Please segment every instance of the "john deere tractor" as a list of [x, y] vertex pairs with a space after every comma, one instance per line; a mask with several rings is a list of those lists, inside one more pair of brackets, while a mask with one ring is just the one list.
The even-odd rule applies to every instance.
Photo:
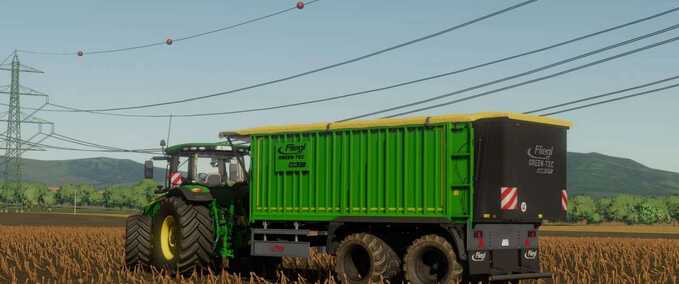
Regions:
[[[207, 268], [218, 269], [225, 265], [228, 259], [238, 256], [239, 263], [231, 263], [231, 269], [257, 270], [251, 267], [257, 264], [271, 268], [276, 266], [270, 262], [278, 259], [250, 259], [247, 247], [248, 235], [248, 193], [246, 163], [244, 157], [248, 155], [248, 145], [230, 140], [222, 143], [198, 143], [175, 145], [164, 150], [165, 155], [153, 159], [166, 161], [167, 167], [164, 185], [159, 185], [156, 199], [145, 207], [142, 213], [130, 216], [127, 221], [125, 250], [126, 264], [131, 269], [138, 266], [145, 267], [155, 267], [172, 273], [187, 274]], [[146, 161], [145, 166], [145, 178], [153, 178], [153, 161]]]

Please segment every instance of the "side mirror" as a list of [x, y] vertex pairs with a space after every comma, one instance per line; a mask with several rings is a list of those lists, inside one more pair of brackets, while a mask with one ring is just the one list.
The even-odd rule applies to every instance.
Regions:
[[154, 177], [154, 165], [152, 160], [146, 160], [144, 164], [144, 178], [147, 179], [153, 179]]

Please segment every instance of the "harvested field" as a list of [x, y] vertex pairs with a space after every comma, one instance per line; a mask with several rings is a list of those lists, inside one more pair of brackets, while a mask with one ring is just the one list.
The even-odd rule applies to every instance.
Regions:
[[[126, 271], [123, 267], [123, 227], [59, 226], [0, 226], [0, 282], [19, 283], [193, 283], [239, 283], [244, 281], [239, 277], [228, 274], [195, 276], [187, 279], [179, 279], [153, 272], [138, 272]], [[678, 283], [679, 265], [679, 240], [670, 239], [591, 238], [545, 237], [541, 240], [543, 270], [556, 272], [556, 283]], [[317, 255], [311, 264], [301, 260], [287, 259], [284, 263], [284, 267], [318, 267], [322, 270], [332, 266], [332, 258], [325, 255]], [[288, 277], [303, 281], [308, 280], [330, 283], [335, 283], [321, 271], [298, 271], [284, 273]], [[264, 279], [252, 278], [251, 282], [264, 282]], [[291, 282], [288, 278], [280, 282]], [[298, 279], [299, 275], [306, 278]]]
[[116, 215], [110, 214], [106, 215], [102, 214], [90, 214], [88, 213], [75, 215], [64, 213], [0, 213], [0, 225], [66, 225], [89, 226], [103, 226], [107, 227], [114, 226], [119, 227], [124, 226], [126, 215]]
[[639, 238], [653, 239], [658, 238], [666, 238], [679, 239], [679, 226], [675, 225], [627, 225], [621, 224], [573, 225], [570, 224], [566, 225], [548, 225], [540, 227], [540, 232], [541, 236], [554, 236], [577, 237], [616, 237]]
[[610, 224], [576, 225], [572, 225], [545, 225], [540, 227], [540, 232], [583, 232], [604, 233], [608, 232], [613, 233], [650, 234], [658, 234], [679, 235], [679, 225], [630, 225], [618, 224], [614, 225]]

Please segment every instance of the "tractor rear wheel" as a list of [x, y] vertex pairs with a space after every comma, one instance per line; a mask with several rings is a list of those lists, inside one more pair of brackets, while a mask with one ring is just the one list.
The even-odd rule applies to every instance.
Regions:
[[151, 217], [140, 214], [135, 214], [127, 218], [126, 223], [125, 248], [125, 263], [127, 268], [131, 270], [136, 267], [140, 267], [144, 268], [151, 264], [152, 250], [152, 238]]
[[188, 204], [179, 197], [170, 197], [161, 201], [159, 211], [154, 220], [154, 253], [153, 258], [156, 266], [173, 274], [188, 275], [195, 271], [209, 268], [213, 256], [214, 242], [213, 221], [208, 208], [204, 205], [194, 204]]
[[391, 279], [399, 273], [399, 261], [396, 254], [390, 246], [381, 239], [374, 235], [366, 233], [357, 233], [347, 236], [340, 244], [336, 252], [336, 263], [335, 270], [339, 278], [342, 283], [373, 283]]
[[460, 283], [463, 271], [463, 267], [458, 263], [456, 254], [451, 244], [444, 238], [440, 236], [431, 234], [423, 236], [415, 240], [408, 248], [404, 258], [404, 269], [405, 277], [408, 282], [413, 284], [444, 283]]

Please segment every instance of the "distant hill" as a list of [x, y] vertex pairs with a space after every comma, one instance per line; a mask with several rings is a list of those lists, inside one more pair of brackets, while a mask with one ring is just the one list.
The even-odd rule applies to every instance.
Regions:
[[[596, 153], [568, 153], [568, 190], [572, 194], [610, 195], [624, 193], [646, 195], [656, 195], [679, 194], [679, 173], [658, 170], [650, 168], [630, 159], [614, 157]], [[130, 160], [106, 158], [81, 159], [52, 161], [32, 160], [28, 159], [24, 160], [24, 178], [28, 181], [46, 183], [51, 186], [57, 186], [69, 183], [86, 183], [101, 187], [117, 184], [131, 184], [137, 182], [143, 178], [143, 164]], [[155, 172], [156, 179], [160, 181], [164, 174], [164, 169], [157, 168]]]
[[568, 153], [568, 189], [573, 194], [608, 195], [624, 193], [642, 195], [656, 195], [679, 194], [679, 173], [653, 169], [630, 159], [614, 157], [596, 153]]
[[[23, 177], [25, 181], [45, 183], [51, 186], [59, 186], [65, 184], [91, 184], [97, 187], [103, 187], [116, 184], [132, 184], [142, 180], [144, 175], [143, 164], [127, 159], [99, 158], [88, 158], [84, 159], [62, 160], [53, 160], [49, 161], [26, 159], [22, 160], [24, 164]], [[161, 180], [164, 173], [164, 169], [156, 168], [154, 176], [157, 180]]]

